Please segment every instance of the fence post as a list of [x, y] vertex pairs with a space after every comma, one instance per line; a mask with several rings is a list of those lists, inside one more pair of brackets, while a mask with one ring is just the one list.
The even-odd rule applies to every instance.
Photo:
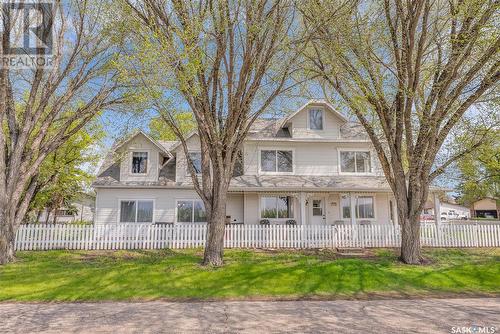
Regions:
[[474, 246], [475, 247], [479, 247], [479, 238], [478, 223], [475, 223], [473, 229]]

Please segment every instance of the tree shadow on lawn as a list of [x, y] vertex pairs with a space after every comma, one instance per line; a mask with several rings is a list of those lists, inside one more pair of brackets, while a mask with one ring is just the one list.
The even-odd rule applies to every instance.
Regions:
[[37, 257], [27, 256], [31, 260], [22, 262], [17, 266], [3, 268], [0, 272], [7, 284], [5, 289], [0, 288], [0, 300], [116, 300], [165, 298], [170, 299], [212, 299], [266, 297], [288, 298], [335, 297], [362, 298], [371, 294], [384, 293], [405, 297], [423, 294], [432, 294], [460, 292], [500, 292], [496, 279], [500, 274], [500, 264], [491, 268], [491, 262], [484, 258], [480, 263], [471, 263], [459, 260], [442, 263], [438, 258], [433, 266], [415, 266], [401, 265], [390, 252], [375, 259], [341, 259], [326, 261], [315, 256], [285, 253], [263, 255], [249, 251], [228, 252], [226, 266], [219, 268], [206, 268], [198, 265], [202, 257], [195, 252], [165, 251], [157, 252], [141, 251], [128, 254], [113, 253], [88, 259], [88, 252], [53, 254], [41, 261], [36, 261]]

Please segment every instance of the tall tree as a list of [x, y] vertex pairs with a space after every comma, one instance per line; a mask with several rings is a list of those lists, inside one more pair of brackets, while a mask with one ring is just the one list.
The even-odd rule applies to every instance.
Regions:
[[100, 141], [103, 137], [104, 133], [101, 126], [97, 123], [87, 125], [74, 135], [67, 140], [64, 144], [48, 155], [40, 167], [37, 185], [29, 209], [31, 216], [39, 214], [43, 210], [47, 210], [47, 218], [51, 212], [70, 205], [84, 193], [88, 191], [93, 177], [89, 170], [94, 170], [97, 166], [99, 160], [99, 156], [96, 150]]
[[[473, 202], [484, 197], [489, 196], [500, 198], [500, 130], [497, 129], [489, 135], [485, 144], [478, 147], [475, 151], [459, 160], [457, 164], [459, 175], [459, 181], [458, 190], [460, 194], [459, 202], [465, 205], [469, 205]], [[462, 143], [464, 139], [460, 138]]]
[[[237, 0], [219, 1], [203, 0], [195, 2], [184, 0], [147, 0], [140, 2], [127, 0], [127, 18], [134, 20], [136, 24], [127, 21], [127, 26], [132, 27], [134, 42], [138, 44], [135, 61], [125, 67], [130, 73], [130, 69], [139, 69], [143, 85], [151, 89], [149, 96], [154, 97], [153, 105], [180, 140], [188, 161], [189, 171], [196, 191], [204, 203], [207, 215], [208, 231], [203, 263], [217, 266], [223, 264], [223, 245], [225, 210], [229, 185], [242, 142], [252, 124], [283, 92], [291, 87], [290, 77], [296, 71], [300, 53], [296, 46], [299, 30], [295, 18], [295, 8], [293, 0]], [[202, 176], [198, 179], [188, 155], [188, 148], [180, 126], [170, 111], [159, 99], [168, 96], [188, 105], [194, 115], [201, 144]]]
[[[323, 84], [333, 91], [357, 117], [370, 136], [386, 177], [396, 198], [399, 219], [402, 229], [401, 259], [406, 263], [421, 264], [419, 216], [429, 193], [429, 184], [457, 159], [473, 149], [477, 142], [455, 153], [439, 165], [435, 165], [435, 158], [450, 132], [470, 107], [486, 95], [494, 92], [500, 77], [499, 66], [500, 32], [497, 28], [499, 2], [490, 0], [448, 1], [418, 0], [412, 1], [390, 0], [346, 2], [310, 0], [303, 7], [304, 20], [312, 34], [312, 41], [307, 53], [312, 72], [321, 76]], [[332, 13], [336, 14], [332, 21]]]
[[[169, 125], [164, 121], [162, 117], [154, 117], [149, 123], [149, 133], [154, 139], [161, 140], [167, 140], [172, 141], [178, 139], [177, 136]], [[192, 113], [186, 112], [179, 112], [174, 114], [175, 121], [181, 133], [185, 135], [193, 131], [196, 127], [196, 122], [194, 121]]]
[[[19, 225], [25, 217], [38, 185], [40, 166], [51, 153], [55, 151], [94, 117], [100, 111], [117, 105], [126, 101], [116, 80], [116, 73], [109, 64], [119, 55], [104, 31], [109, 27], [100, 7], [107, 2], [96, 2], [84, 0], [74, 1], [63, 1], [55, 0], [53, 11], [46, 11], [50, 16], [46, 26], [52, 28], [54, 61], [52, 67], [42, 67], [39, 63], [32, 70], [17, 70], [8, 66], [2, 61], [0, 71], [0, 265], [13, 261], [15, 235]], [[9, 6], [3, 6], [0, 15], [4, 25], [0, 33], [0, 55], [2, 59], [10, 54], [9, 43], [17, 25], [16, 20], [22, 20], [24, 16], [7, 18], [8, 12], [3, 10]], [[43, 49], [39, 49], [39, 54], [44, 54]], [[16, 4], [24, 7], [24, 2]]]

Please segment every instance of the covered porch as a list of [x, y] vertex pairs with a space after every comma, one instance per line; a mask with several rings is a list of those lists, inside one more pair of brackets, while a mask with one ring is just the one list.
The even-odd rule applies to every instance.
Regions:
[[242, 202], [240, 206], [232, 203], [228, 206], [228, 215], [234, 216], [232, 208], [243, 207], [243, 215], [238, 223], [249, 224], [260, 224], [265, 223], [282, 225], [286, 224], [295, 225], [387, 225], [397, 224], [397, 218], [395, 203], [391, 192], [331, 191], [261, 191], [259, 192], [243, 192], [238, 197]]

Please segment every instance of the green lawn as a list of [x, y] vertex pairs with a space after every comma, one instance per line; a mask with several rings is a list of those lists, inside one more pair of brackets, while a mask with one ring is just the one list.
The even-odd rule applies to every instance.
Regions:
[[0, 268], [0, 301], [12, 300], [19, 301], [144, 300], [163, 298], [181, 300], [187, 299], [300, 298], [366, 298], [376, 296], [401, 297], [454, 295], [458, 294], [477, 295], [500, 295], [500, 249], [464, 250], [451, 249], [443, 250], [425, 250], [425, 256], [433, 263], [425, 266], [407, 266], [399, 263], [394, 252], [390, 250], [375, 250], [367, 258], [339, 258], [331, 251], [275, 251], [227, 250], [225, 257], [226, 265], [221, 268], [206, 268], [199, 266], [202, 251], [197, 250], [128, 251], [106, 252], [78, 251], [19, 252], [17, 262]]

